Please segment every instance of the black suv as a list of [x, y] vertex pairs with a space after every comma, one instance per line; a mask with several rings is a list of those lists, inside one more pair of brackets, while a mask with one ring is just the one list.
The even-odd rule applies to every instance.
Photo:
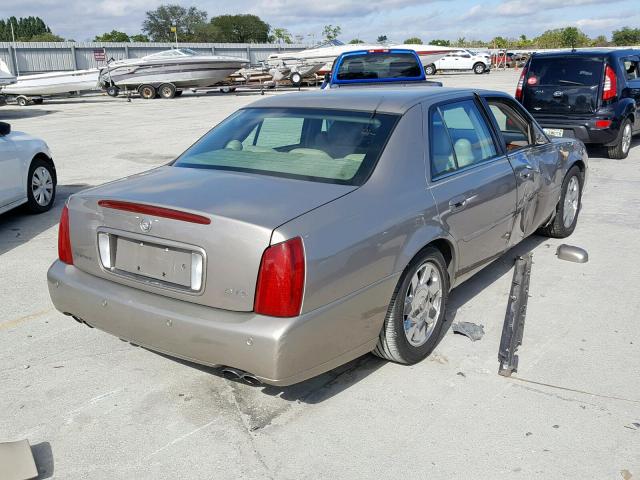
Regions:
[[632, 136], [640, 131], [640, 50], [630, 50], [595, 49], [577, 51], [534, 54], [525, 65], [516, 90], [516, 97], [535, 118], [549, 136], [572, 137], [587, 143], [599, 144], [608, 147], [609, 158], [626, 159], [630, 148]]

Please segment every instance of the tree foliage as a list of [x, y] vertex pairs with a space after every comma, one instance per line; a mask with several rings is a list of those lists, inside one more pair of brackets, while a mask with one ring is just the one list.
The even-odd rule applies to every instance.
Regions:
[[208, 16], [207, 12], [200, 10], [195, 7], [185, 8], [176, 4], [160, 5], [156, 10], [146, 11], [146, 18], [143, 22], [142, 29], [153, 41], [164, 42], [169, 42], [175, 40], [175, 35], [171, 30], [172, 26], [176, 26], [178, 40], [183, 41], [193, 41], [195, 38], [195, 33], [198, 26], [206, 22]]
[[406, 44], [422, 44], [423, 42], [421, 38], [417, 37], [412, 37], [405, 39], [403, 43]]
[[450, 46], [451, 42], [449, 40], [439, 39], [435, 39], [428, 43], [431, 45], [440, 46]]
[[269, 36], [270, 26], [257, 16], [250, 14], [240, 14], [238, 15], [223, 15], [211, 18], [210, 25], [218, 31], [215, 38], [209, 41], [236, 43], [265, 43], [269, 41]]
[[381, 35], [377, 37], [377, 43], [383, 43], [387, 42], [388, 38], [386, 35]]
[[292, 43], [292, 36], [290, 32], [284, 28], [273, 28], [269, 37], [270, 42], [290, 44]]
[[617, 46], [629, 46], [640, 45], [640, 28], [631, 28], [626, 26], [618, 30], [613, 31], [612, 36], [612, 42]]
[[336, 25], [336, 26], [329, 24], [329, 25], [324, 25], [322, 34], [323, 36], [326, 41], [331, 41], [337, 39], [337, 37], [341, 34], [342, 30], [340, 26]]
[[[0, 41], [8, 42], [12, 41], [11, 26], [12, 24], [16, 41], [22, 41], [26, 42], [31, 41], [63, 41], [62, 38], [52, 34], [51, 30], [41, 18], [32, 16], [16, 18], [14, 15], [5, 20], [0, 19]], [[31, 40], [36, 36], [37, 40]], [[54, 40], [49, 39], [56, 38]]]
[[110, 31], [112, 32], [107, 32], [101, 35], [96, 36], [94, 39], [95, 42], [130, 42], [131, 38], [124, 32], [119, 31], [115, 30]]
[[356, 38], [354, 38], [347, 43], [352, 44], [364, 44], [365, 42], [363, 40]]

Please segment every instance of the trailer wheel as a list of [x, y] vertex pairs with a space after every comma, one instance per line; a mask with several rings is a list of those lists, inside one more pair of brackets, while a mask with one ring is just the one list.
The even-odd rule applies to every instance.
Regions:
[[113, 86], [109, 86], [106, 90], [107, 95], [114, 98], [118, 96], [120, 90], [118, 86], [112, 85]]
[[175, 97], [176, 93], [176, 86], [170, 83], [166, 83], [161, 85], [158, 89], [158, 92], [161, 98], [170, 99]]
[[155, 98], [157, 93], [156, 88], [151, 85], [146, 84], [142, 84], [138, 89], [138, 92], [142, 98], [147, 99], [151, 99]]
[[17, 104], [22, 107], [27, 106], [29, 102], [28, 98], [24, 96], [18, 96], [16, 99]]
[[301, 86], [302, 82], [302, 76], [299, 72], [295, 72], [291, 74], [290, 78], [291, 82], [294, 87], [298, 87]]

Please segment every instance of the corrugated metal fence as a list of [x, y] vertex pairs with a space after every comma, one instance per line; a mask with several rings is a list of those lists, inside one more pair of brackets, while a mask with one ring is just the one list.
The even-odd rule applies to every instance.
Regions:
[[[113, 43], [91, 42], [19, 42], [15, 44], [6, 42], [0, 42], [0, 59], [6, 63], [15, 75], [18, 70], [20, 75], [54, 71], [64, 71], [95, 68], [105, 64], [94, 59], [94, 50], [106, 49], [107, 59], [112, 58], [116, 59], [137, 58], [175, 47], [175, 43]], [[248, 58], [252, 64], [256, 64], [265, 59], [272, 53], [300, 50], [311, 46], [303, 44], [241, 44], [219, 43], [178, 43], [179, 47], [191, 48], [199, 53], [231, 56], [235, 57]]]

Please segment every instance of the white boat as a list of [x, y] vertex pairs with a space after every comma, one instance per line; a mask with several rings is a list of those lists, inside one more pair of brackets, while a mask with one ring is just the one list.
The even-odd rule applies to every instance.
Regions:
[[410, 44], [387, 45], [371, 44], [342, 44], [334, 42], [330, 45], [317, 47], [296, 52], [288, 52], [270, 55], [267, 59], [268, 66], [275, 68], [282, 65], [291, 67], [297, 63], [309, 65], [314, 65], [321, 64], [321, 67], [315, 71], [319, 74], [329, 73], [336, 58], [343, 53], [352, 51], [367, 50], [394, 49], [393, 48], [414, 50], [419, 56], [423, 65], [428, 65], [438, 60], [450, 52], [458, 50], [460, 48], [435, 46], [436, 45]]
[[141, 58], [113, 61], [101, 69], [99, 80], [104, 89], [114, 86], [120, 88], [136, 89], [143, 85], [149, 85], [156, 88], [163, 84], [171, 84], [176, 88], [201, 88], [213, 86], [223, 81], [233, 73], [248, 65], [248, 60], [241, 58], [214, 55], [208, 56], [200, 55], [195, 51], [185, 48], [164, 51], [149, 55]]
[[7, 95], [28, 97], [56, 95], [95, 90], [99, 89], [98, 82], [98, 69], [83, 70], [54, 72], [38, 74], [19, 76], [14, 84], [2, 88], [2, 93]]
[[0, 89], [4, 86], [12, 84], [16, 82], [16, 78], [11, 72], [5, 62], [0, 59]]

